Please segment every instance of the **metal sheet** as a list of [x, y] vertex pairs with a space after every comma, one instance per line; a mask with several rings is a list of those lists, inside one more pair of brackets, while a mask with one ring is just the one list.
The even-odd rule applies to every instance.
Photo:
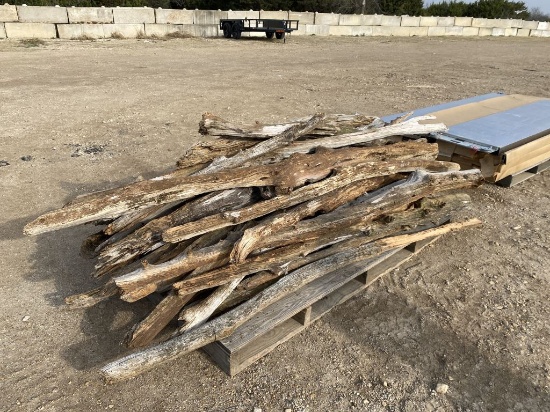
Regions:
[[[442, 104], [430, 107], [414, 110], [412, 117], [426, 115], [435, 112], [471, 103], [481, 102], [482, 101], [497, 97], [500, 97], [504, 95], [503, 93], [491, 93], [465, 99]], [[386, 122], [389, 122], [395, 119], [408, 113], [407, 111], [402, 113], [389, 115], [381, 118]]]
[[521, 145], [549, 133], [550, 129], [550, 100], [543, 100], [484, 117], [452, 126], [445, 135], [451, 138], [481, 146], [494, 148], [500, 153]]

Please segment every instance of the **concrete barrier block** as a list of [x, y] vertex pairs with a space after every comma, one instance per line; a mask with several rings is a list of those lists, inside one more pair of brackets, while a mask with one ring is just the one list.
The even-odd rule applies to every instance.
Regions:
[[494, 27], [493, 29], [492, 27], [492, 33], [491, 35], [496, 37], [505, 36], [505, 29], [503, 28]]
[[530, 29], [520, 28], [517, 33], [517, 37], [529, 37], [530, 35], [531, 30]]
[[441, 36], [445, 36], [446, 32], [446, 28], [445, 27], [431, 26], [433, 27], [428, 27], [428, 36], [434, 37]]
[[471, 17], [455, 17], [455, 22], [454, 24], [455, 26], [470, 27], [472, 26], [472, 22], [473, 18]]
[[445, 27], [445, 36], [462, 36], [463, 34], [464, 27], [460, 26], [452, 26], [450, 27]]
[[453, 17], [438, 17], [437, 20], [437, 26], [448, 27], [454, 26], [455, 24], [455, 18]]
[[423, 27], [432, 27], [437, 26], [438, 21], [438, 17], [428, 16], [422, 16], [420, 20], [420, 26]]
[[7, 5], [0, 5], [0, 22], [16, 22], [18, 21], [18, 17], [17, 10], [15, 5], [11, 5], [5, 4]]
[[363, 18], [363, 25], [368, 26], [380, 26], [382, 23], [382, 15], [365, 15]]
[[416, 27], [420, 26], [420, 23], [421, 17], [409, 16], [402, 16], [401, 19], [401, 26], [406, 27]]
[[336, 36], [372, 36], [373, 30], [372, 26], [354, 26], [356, 25], [349, 26], [345, 26], [339, 25], [341, 26], [329, 26], [329, 35]]
[[491, 23], [493, 28], [504, 28], [502, 29], [511, 28], [512, 26], [512, 20], [504, 19], [490, 19]]
[[[530, 37], [550, 37], [550, 30], [531, 30], [530, 33]], [[7, 22], [6, 25], [8, 24]], [[8, 36], [9, 38], [9, 35]]]
[[479, 27], [479, 31], [478, 36], [483, 37], [488, 36], [492, 36], [493, 32], [493, 29], [491, 28], [483, 27]]
[[339, 25], [346, 26], [359, 26], [363, 25], [364, 21], [364, 15], [346, 14], [340, 14], [339, 21]]
[[103, 28], [101, 24], [58, 24], [57, 27], [59, 38], [66, 39], [95, 39], [104, 38], [104, 33]]
[[316, 25], [339, 25], [340, 23], [340, 14], [328, 13], [317, 13], [316, 11], [315, 15], [315, 19], [314, 21]]
[[401, 16], [382, 16], [381, 21], [381, 26], [399, 27], [401, 24]]
[[6, 33], [6, 37], [15, 39], [38, 38], [48, 39], [55, 38], [57, 37], [55, 24], [49, 23], [22, 23], [6, 22], [4, 25]]
[[5, 27], [3, 22], [1, 22], [0, 25], [0, 39], [2, 39], [6, 38], [6, 36]]
[[329, 25], [319, 25], [315, 24], [313, 25], [307, 24], [303, 26], [305, 30], [305, 35], [327, 36], [329, 35], [329, 31], [330, 27]]
[[263, 19], [272, 19], [285, 20], [289, 19], [289, 15], [288, 11], [266, 11], [260, 10], [260, 18]]
[[155, 22], [158, 24], [193, 24], [194, 14], [192, 10], [186, 10], [164, 9], [155, 9]]
[[392, 26], [373, 26], [373, 36], [387, 36], [406, 37], [410, 37], [412, 28], [408, 27]]
[[428, 35], [428, 27], [409, 27], [411, 37], [427, 37]]
[[134, 24], [155, 23], [155, 14], [154, 9], [150, 8], [116, 7], [118, 8], [113, 8], [113, 19], [115, 24]]
[[506, 27], [504, 36], [509, 37], [513, 37], [517, 36], [518, 30], [517, 28], [507, 28]]
[[227, 13], [228, 17], [226, 18], [231, 19], [258, 19], [261, 12], [252, 10], [248, 11], [233, 11], [229, 10]]
[[533, 30], [536, 30], [538, 27], [539, 22], [535, 21], [523, 21], [523, 26], [522, 28]]
[[219, 20], [228, 18], [228, 11], [210, 10], [193, 10], [193, 24], [204, 25], [204, 24], [208, 25], [217, 24], [219, 25]]
[[511, 27], [514, 28], [523, 28], [524, 26], [524, 21], [520, 19], [512, 19], [510, 20], [511, 24]]
[[544, 31], [550, 30], [550, 22], [539, 22], [537, 28], [537, 30]]
[[205, 25], [207, 24], [199, 25], [195, 24], [191, 25], [182, 25], [181, 31], [185, 33], [189, 34], [195, 37], [203, 37], [205, 38], [218, 37], [221, 35], [219, 29], [219, 23], [215, 24]]
[[465, 36], [478, 36], [479, 34], [480, 28], [476, 27], [463, 27], [463, 31], [462, 35]]
[[311, 12], [295, 12], [289, 11], [289, 19], [292, 20], [299, 20], [299, 24], [302, 25], [311, 24], [315, 24], [315, 14]]
[[145, 31], [144, 24], [139, 24], [135, 23], [131, 24], [103, 24], [104, 37], [107, 38], [119, 37], [124, 38], [136, 38], [145, 35]]
[[69, 23], [113, 23], [113, 13], [111, 8], [82, 7], [71, 7], [67, 8], [68, 20]]
[[18, 20], [19, 22], [38, 23], [68, 23], [67, 9], [64, 7], [52, 7], [30, 6], [17, 6]]
[[485, 28], [490, 27], [494, 27], [492, 22], [491, 19], [479, 18], [473, 18], [472, 21], [472, 26], [475, 27]]
[[147, 37], [163, 37], [169, 34], [181, 31], [181, 25], [171, 24], [144, 24], [144, 32]]

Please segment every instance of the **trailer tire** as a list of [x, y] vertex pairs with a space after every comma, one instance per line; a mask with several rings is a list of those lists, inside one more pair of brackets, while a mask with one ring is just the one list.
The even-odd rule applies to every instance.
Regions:
[[239, 23], [234, 23], [232, 27], [232, 37], [235, 39], [239, 39], [241, 38], [242, 30], [242, 25]]
[[267, 33], [266, 31], [266, 36], [268, 39], [272, 39], [274, 35], [274, 32], [268, 31]]
[[232, 34], [232, 29], [230, 23], [224, 23], [223, 26], [223, 36], [226, 38], [231, 38]]
[[285, 37], [285, 33], [283, 32], [281, 33], [277, 33], [275, 34], [277, 39], [284, 39]]

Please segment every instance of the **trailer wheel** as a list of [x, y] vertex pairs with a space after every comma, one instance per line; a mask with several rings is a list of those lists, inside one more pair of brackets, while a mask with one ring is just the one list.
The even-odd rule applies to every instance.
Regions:
[[230, 23], [224, 23], [223, 28], [223, 34], [225, 38], [231, 38], [232, 33], [232, 29]]
[[234, 39], [240, 39], [241, 37], [242, 31], [242, 27], [241, 23], [234, 23], [232, 27], [232, 35]]
[[274, 35], [274, 32], [266, 32], [266, 36], [268, 39], [272, 39]]
[[277, 33], [275, 34], [277, 39], [284, 39], [285, 37], [285, 33], [283, 32], [281, 33]]

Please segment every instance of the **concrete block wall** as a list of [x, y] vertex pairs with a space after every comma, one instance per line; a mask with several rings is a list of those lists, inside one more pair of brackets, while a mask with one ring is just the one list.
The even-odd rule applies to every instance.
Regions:
[[80, 7], [73, 7], [67, 8], [68, 20], [69, 24], [86, 23], [114, 23], [113, 10], [110, 8], [102, 8]]
[[[180, 10], [120, 7], [108, 8], [15, 6], [6, 4], [0, 6], [0, 38], [62, 38], [66, 39], [123, 37], [132, 38], [144, 36], [162, 36], [172, 33], [179, 32], [198, 37], [220, 37], [219, 19], [284, 19], [299, 20], [299, 29], [292, 35], [341, 36], [457, 36], [550, 37], [550, 22], [525, 21], [516, 19], [485, 19], [466, 17], [355, 15], [310, 12], [247, 10], [249, 11], [193, 10]], [[264, 37], [263, 33], [251, 33], [250, 36], [258, 35]]]

